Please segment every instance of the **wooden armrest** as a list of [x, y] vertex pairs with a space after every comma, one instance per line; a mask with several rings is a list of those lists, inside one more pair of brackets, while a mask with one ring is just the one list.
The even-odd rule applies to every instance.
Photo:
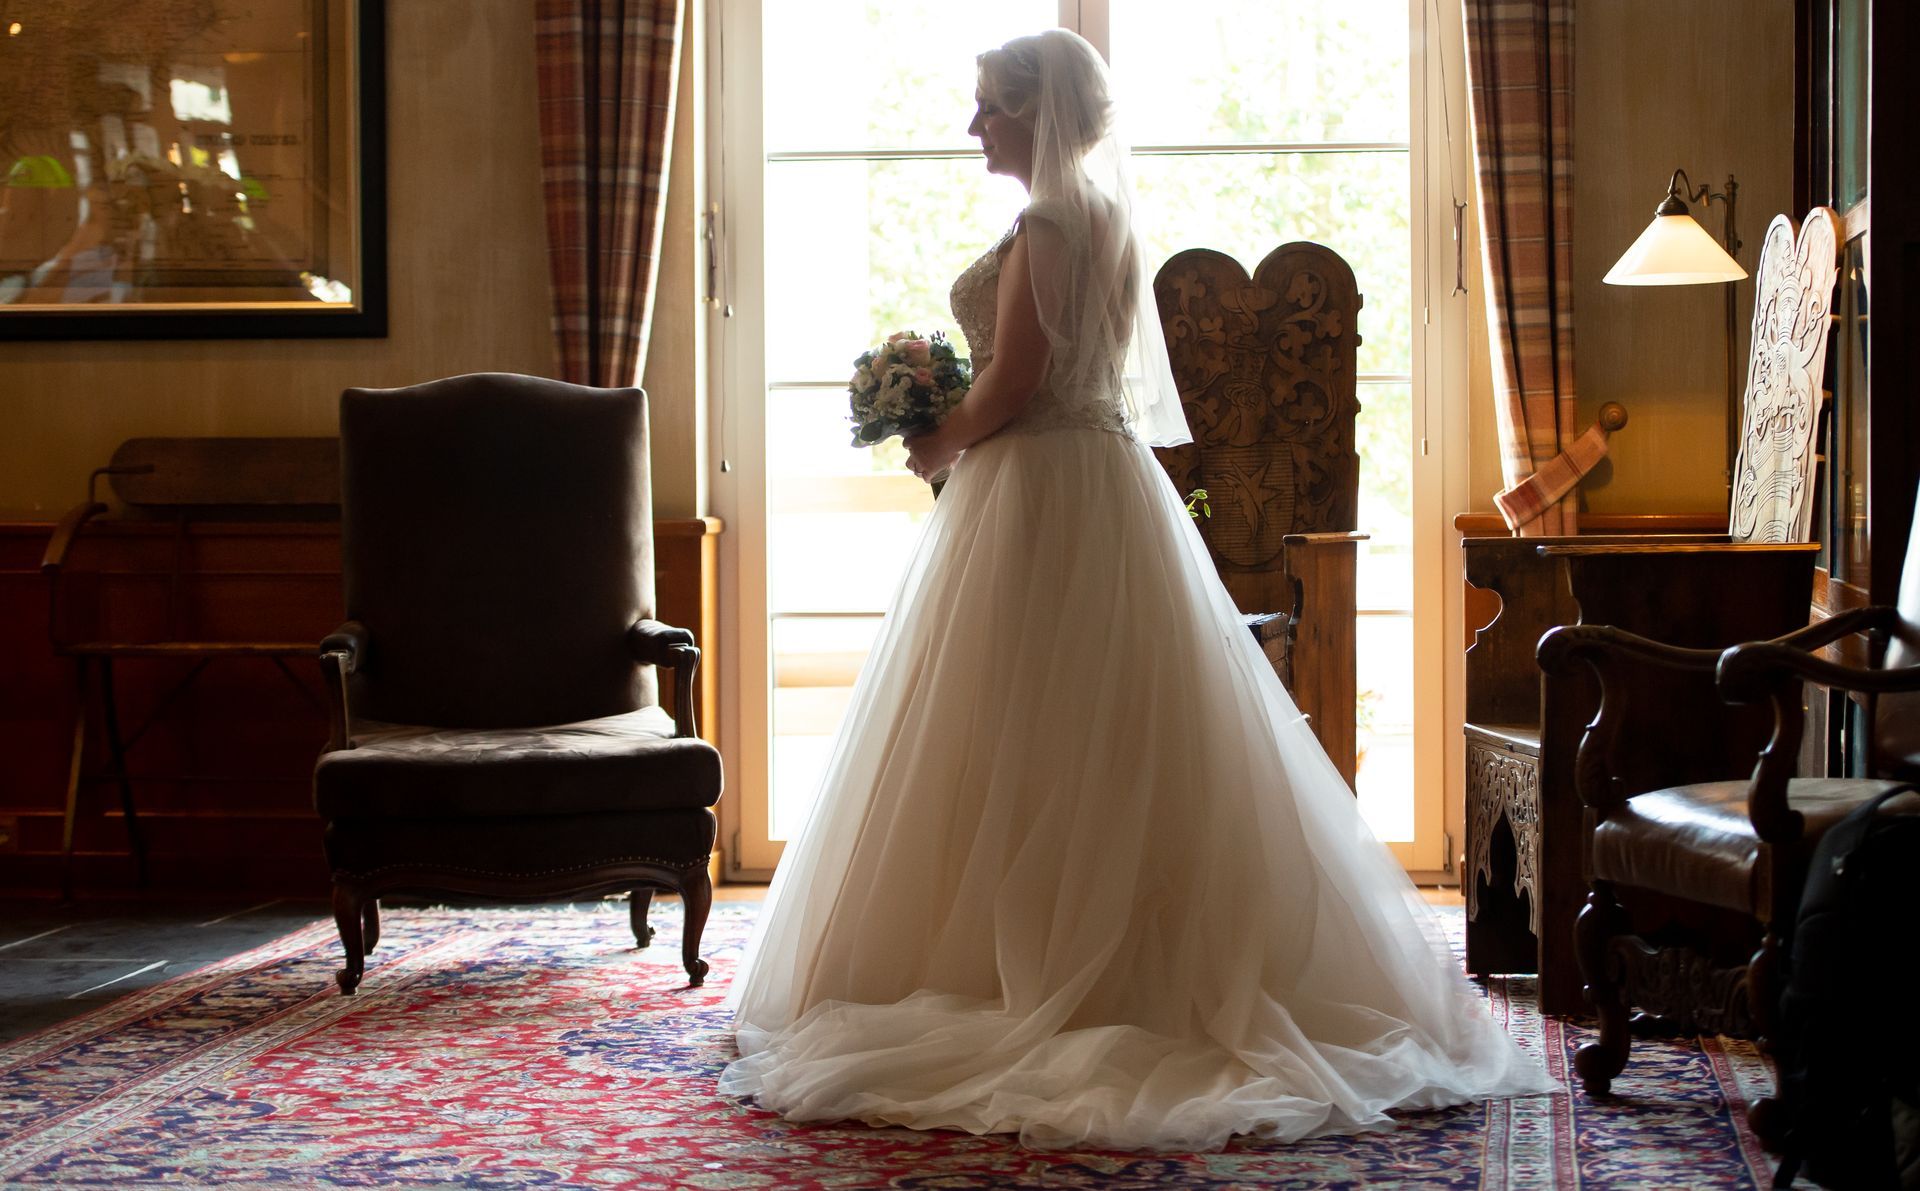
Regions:
[[368, 636], [365, 626], [357, 621], [348, 621], [340, 625], [320, 643], [319, 650], [322, 657], [338, 654], [344, 655], [345, 665], [344, 673], [350, 675], [357, 671], [366, 652]]
[[1716, 675], [1717, 684], [1728, 699], [1738, 702], [1760, 702], [1783, 679], [1799, 678], [1829, 687], [1871, 694], [1920, 691], [1920, 665], [1889, 669], [1853, 667], [1827, 661], [1800, 647], [1778, 641], [1753, 643], [1731, 647], [1721, 654]]
[[1283, 545], [1290, 547], [1300, 546], [1315, 547], [1345, 545], [1370, 540], [1370, 534], [1356, 531], [1326, 532], [1288, 534], [1283, 537]]
[[1896, 635], [1903, 620], [1898, 609], [1891, 606], [1873, 606], [1847, 611], [1773, 639], [1771, 644], [1807, 651], [1817, 650], [1856, 633], [1876, 631], [1890, 635]]
[[1612, 626], [1602, 625], [1568, 625], [1552, 628], [1540, 640], [1535, 656], [1542, 670], [1555, 675], [1567, 674], [1575, 661], [1584, 661], [1598, 668], [1620, 655], [1666, 668], [1688, 671], [1712, 671], [1719, 662], [1722, 654], [1721, 650], [1685, 648], [1664, 644]]
[[72, 507], [58, 522], [51, 536], [41, 564], [42, 572], [50, 576], [57, 575], [63, 566], [76, 536], [85, 523], [92, 518], [108, 511], [108, 506], [102, 502], [89, 501]]
[[368, 634], [364, 625], [356, 621], [349, 621], [340, 625], [320, 643], [318, 651], [323, 680], [328, 693], [329, 733], [328, 751], [352, 748], [350, 707], [347, 679], [358, 670], [366, 655]]
[[644, 618], [633, 623], [627, 634], [628, 645], [637, 663], [669, 667], [674, 673], [676, 737], [690, 738], [697, 735], [693, 693], [693, 684], [701, 653], [691, 631]]
[[695, 647], [697, 641], [690, 630], [669, 625], [654, 619], [643, 618], [636, 621], [627, 631], [627, 642], [635, 660], [641, 663], [677, 668], [685, 662], [679, 650]]

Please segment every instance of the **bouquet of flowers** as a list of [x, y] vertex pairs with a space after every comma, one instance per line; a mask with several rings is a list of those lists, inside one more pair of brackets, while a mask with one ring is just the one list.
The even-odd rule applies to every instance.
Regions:
[[969, 361], [958, 357], [950, 343], [938, 331], [925, 339], [910, 331], [892, 334], [886, 342], [860, 354], [849, 387], [853, 447], [869, 447], [895, 434], [903, 436], [934, 429], [967, 394], [972, 379]]

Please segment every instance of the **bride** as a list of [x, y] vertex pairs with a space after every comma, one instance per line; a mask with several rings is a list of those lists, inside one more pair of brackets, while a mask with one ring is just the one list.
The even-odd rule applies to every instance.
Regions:
[[789, 845], [732, 996], [739, 1058], [725, 1069], [719, 1087], [792, 1119], [1015, 1133], [1029, 1146], [1191, 1151], [1218, 1148], [1236, 1133], [1283, 1140], [1386, 1126], [1386, 1110], [1428, 1108], [1557, 1087], [1490, 1019], [1407, 878], [1362, 821], [1353, 798], [1241, 622], [1178, 495], [1148, 447], [1188, 441], [1135, 234], [1103, 62], [1085, 40], [1056, 28], [979, 56], [979, 107], [970, 127], [991, 170], [1020, 178], [1032, 200], [1005, 237], [957, 279], [951, 304], [973, 352], [975, 387], [939, 429], [910, 440], [910, 468], [925, 478], [952, 469], [861, 676], [807, 828]]

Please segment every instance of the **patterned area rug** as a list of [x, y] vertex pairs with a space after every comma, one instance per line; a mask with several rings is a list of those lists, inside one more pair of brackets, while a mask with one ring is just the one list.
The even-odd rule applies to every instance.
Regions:
[[[0, 1050], [0, 1182], [6, 1185], [159, 1183], [192, 1186], [786, 1188], [1313, 1188], [1754, 1187], [1771, 1181], [1766, 1158], [1744, 1125], [1743, 1104], [1772, 1087], [1766, 1067], [1748, 1045], [1718, 1040], [1638, 1043], [1615, 1103], [1596, 1103], [1577, 1092], [1406, 1116], [1397, 1130], [1283, 1146], [1238, 1143], [1222, 1153], [1187, 1156], [1029, 1152], [1005, 1139], [858, 1127], [797, 1126], [714, 1094], [714, 1077], [731, 1053], [722, 999], [757, 906], [722, 903], [707, 930], [713, 972], [705, 989], [687, 990], [678, 963], [678, 906], [656, 907], [654, 947], [634, 953], [623, 906], [481, 911], [392, 910], [358, 996], [335, 994], [338, 945], [331, 924], [316, 924], [265, 947], [160, 985]], [[1585, 1029], [1538, 1016], [1527, 980], [1490, 985], [1488, 1007], [1563, 1079]]]

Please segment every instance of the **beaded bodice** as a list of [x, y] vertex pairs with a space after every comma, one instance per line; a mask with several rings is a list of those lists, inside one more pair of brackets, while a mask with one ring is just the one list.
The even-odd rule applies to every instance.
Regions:
[[[995, 245], [963, 271], [953, 285], [950, 297], [952, 312], [971, 349], [971, 368], [976, 378], [984, 373], [993, 358], [998, 285], [1002, 264], [1020, 227], [1017, 222]], [[1116, 377], [1103, 391], [1074, 394], [1058, 394], [1050, 382], [1044, 380], [1025, 408], [1003, 427], [1002, 433], [1030, 433], [1069, 427], [1085, 427], [1129, 435]]]

